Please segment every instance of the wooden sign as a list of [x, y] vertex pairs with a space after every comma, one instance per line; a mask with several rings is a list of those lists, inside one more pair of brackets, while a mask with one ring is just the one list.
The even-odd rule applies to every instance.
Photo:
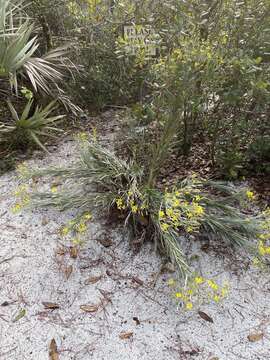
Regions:
[[135, 55], [141, 50], [145, 51], [145, 55], [148, 57], [152, 57], [157, 55], [157, 52], [159, 40], [159, 35], [155, 33], [154, 29], [149, 25], [141, 25], [131, 24], [129, 25], [124, 25], [124, 32], [123, 36], [126, 43], [126, 52], [131, 55]]

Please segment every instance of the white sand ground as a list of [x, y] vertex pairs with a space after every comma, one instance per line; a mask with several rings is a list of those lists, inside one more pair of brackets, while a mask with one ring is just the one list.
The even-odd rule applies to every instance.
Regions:
[[[95, 219], [90, 228], [87, 242], [75, 260], [67, 254], [57, 254], [57, 250], [63, 246], [63, 240], [58, 236], [59, 227], [71, 217], [70, 213], [59, 213], [53, 210], [26, 211], [16, 216], [9, 211], [13, 203], [12, 192], [17, 185], [16, 174], [12, 172], [0, 177], [0, 305], [0, 343], [0, 360], [49, 360], [49, 345], [53, 337], [57, 343], [60, 360], [186, 360], [242, 360], [270, 360], [270, 275], [248, 267], [248, 261], [240, 257], [233, 261], [225, 253], [217, 257], [214, 251], [203, 252], [198, 244], [188, 253], [198, 255], [197, 264], [203, 275], [213, 277], [218, 281], [227, 279], [232, 287], [229, 296], [221, 305], [202, 305], [201, 309], [213, 318], [213, 323], [206, 322], [196, 312], [184, 313], [176, 307], [175, 302], [170, 296], [166, 282], [172, 274], [162, 274], [153, 288], [153, 281], [160, 269], [161, 261], [147, 244], [137, 255], [131, 251], [126, 236], [120, 228], [108, 229], [103, 220]], [[32, 159], [29, 163], [38, 166], [68, 163], [77, 155], [73, 140], [64, 139], [53, 152], [42, 160]], [[103, 304], [96, 313], [84, 313], [79, 306], [86, 304], [96, 305]], [[112, 247], [106, 248], [96, 241], [106, 235], [113, 241]], [[53, 302], [59, 304], [60, 310], [46, 310], [41, 302]], [[87, 278], [102, 275], [101, 280], [94, 284], [84, 285]], [[247, 337], [251, 334], [262, 334], [260, 341], [251, 342]], [[129, 339], [120, 339], [121, 332], [133, 332]], [[17, 316], [23, 308], [26, 314], [15, 322]], [[71, 264], [73, 270], [67, 280], [66, 271]]]

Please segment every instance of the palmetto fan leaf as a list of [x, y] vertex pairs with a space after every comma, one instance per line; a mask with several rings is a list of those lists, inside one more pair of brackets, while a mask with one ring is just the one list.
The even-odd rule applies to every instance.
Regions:
[[0, 9], [0, 77], [9, 77], [13, 88], [17, 89], [17, 71], [21, 69], [25, 63], [34, 53], [38, 47], [38, 45], [35, 37], [31, 39], [31, 35], [33, 31], [33, 26], [28, 19], [24, 19], [21, 10], [21, 3], [17, 1], [1, 0]]
[[33, 100], [29, 100], [25, 107], [20, 117], [12, 103], [8, 101], [9, 108], [12, 115], [13, 122], [9, 125], [0, 122], [0, 135], [3, 134], [11, 135], [13, 134], [22, 135], [26, 136], [33, 141], [40, 147], [44, 150], [47, 151], [45, 147], [40, 140], [40, 136], [48, 136], [55, 137], [50, 132], [55, 131], [61, 132], [62, 130], [55, 127], [54, 124], [61, 120], [65, 116], [63, 115], [49, 116], [56, 108], [56, 102], [54, 101], [50, 103], [43, 109], [37, 106], [33, 114], [31, 114], [32, 104], [33, 106]]
[[60, 96], [63, 92], [58, 86], [63, 77], [63, 70], [74, 66], [68, 63], [65, 55], [67, 51], [67, 46], [57, 48], [46, 54], [42, 57], [34, 57], [35, 53], [39, 45], [37, 41], [37, 37], [31, 37], [34, 27], [27, 16], [23, 14], [23, 5], [24, 1], [14, 0], [0, 0], [0, 78], [9, 78], [12, 87], [17, 93], [17, 77], [18, 73], [28, 77], [35, 91], [41, 90], [47, 94], [52, 95], [55, 89]]
[[31, 57], [25, 62], [23, 67], [25, 72], [30, 80], [34, 89], [37, 91], [38, 87], [48, 94], [50, 94], [50, 85], [62, 80], [63, 76], [62, 70], [64, 66], [63, 62], [65, 59], [65, 55], [67, 51], [67, 46], [63, 46], [63, 47], [55, 49], [51, 51], [41, 58], [35, 57]]

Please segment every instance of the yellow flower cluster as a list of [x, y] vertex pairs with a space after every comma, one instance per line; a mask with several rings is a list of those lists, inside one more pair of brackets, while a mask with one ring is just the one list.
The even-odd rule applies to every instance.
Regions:
[[14, 214], [20, 212], [24, 207], [28, 205], [30, 201], [30, 197], [28, 191], [28, 186], [24, 184], [23, 184], [19, 186], [18, 187], [13, 193], [16, 198], [16, 202], [14, 206], [11, 209], [11, 210]]
[[[200, 227], [201, 221], [204, 215], [205, 211], [204, 207], [199, 203], [203, 198], [198, 194], [196, 189], [192, 187], [186, 187], [183, 189], [177, 189], [170, 193], [166, 191], [164, 196], [164, 200], [159, 211], [158, 216], [159, 221], [161, 230], [165, 232], [171, 229], [178, 230], [181, 226], [186, 232], [190, 233], [196, 231]], [[194, 178], [194, 184], [197, 179]]]
[[[263, 219], [263, 220], [260, 225], [261, 229], [261, 233], [258, 234], [258, 240], [259, 238], [258, 245], [258, 252], [261, 257], [263, 257], [267, 255], [270, 255], [270, 245], [269, 247], [270, 241], [270, 208], [268, 208], [262, 213]], [[254, 263], [258, 265], [259, 259], [254, 259], [255, 261]]]
[[141, 195], [137, 192], [130, 190], [124, 196], [116, 198], [115, 201], [116, 206], [118, 210], [122, 211], [123, 210], [130, 209], [131, 213], [135, 214], [139, 214], [143, 215], [144, 214], [146, 209], [147, 209], [147, 205], [145, 201], [141, 198]]
[[176, 286], [177, 288], [177, 282], [173, 279], [168, 280], [168, 285], [174, 289], [173, 293], [178, 302], [183, 306], [185, 310], [192, 310], [196, 306], [213, 301], [217, 303], [224, 299], [228, 295], [229, 287], [227, 282], [222, 286], [220, 286], [214, 281], [210, 279], [207, 279], [201, 276], [195, 276], [190, 279], [186, 287], [179, 288], [175, 291]]
[[266, 265], [265, 261], [270, 254], [270, 208], [267, 208], [266, 210], [262, 212], [262, 216], [263, 220], [261, 222], [260, 226], [261, 232], [257, 234], [258, 239], [257, 248], [258, 256], [254, 258], [253, 259], [253, 265], [259, 268], [264, 269]]
[[92, 218], [92, 214], [88, 212], [84, 213], [84, 214], [73, 220], [69, 221], [67, 225], [63, 226], [60, 232], [61, 236], [65, 237], [69, 235], [71, 233], [75, 234], [77, 236], [71, 241], [76, 245], [82, 244], [82, 240], [80, 239], [80, 235], [84, 234], [87, 230], [87, 224]]
[[116, 204], [118, 210], [124, 210], [126, 209], [126, 205], [123, 200], [122, 198], [118, 198], [115, 200]]

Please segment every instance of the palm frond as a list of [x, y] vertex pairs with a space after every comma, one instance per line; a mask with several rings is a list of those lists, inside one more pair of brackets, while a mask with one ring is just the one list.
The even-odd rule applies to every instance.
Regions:
[[0, 123], [0, 135], [6, 134], [15, 136], [25, 136], [31, 139], [41, 148], [45, 151], [47, 150], [41, 141], [39, 136], [50, 136], [50, 131], [60, 131], [62, 130], [51, 127], [51, 124], [55, 124], [61, 120], [65, 116], [63, 115], [50, 116], [52, 112], [56, 110], [56, 101], [51, 102], [43, 109], [36, 107], [32, 116], [31, 113], [31, 109], [33, 105], [33, 100], [29, 100], [22, 112], [20, 116], [17, 112], [11, 101], [8, 101], [8, 106], [10, 110], [12, 116], [12, 120], [10, 125], [4, 123]]

